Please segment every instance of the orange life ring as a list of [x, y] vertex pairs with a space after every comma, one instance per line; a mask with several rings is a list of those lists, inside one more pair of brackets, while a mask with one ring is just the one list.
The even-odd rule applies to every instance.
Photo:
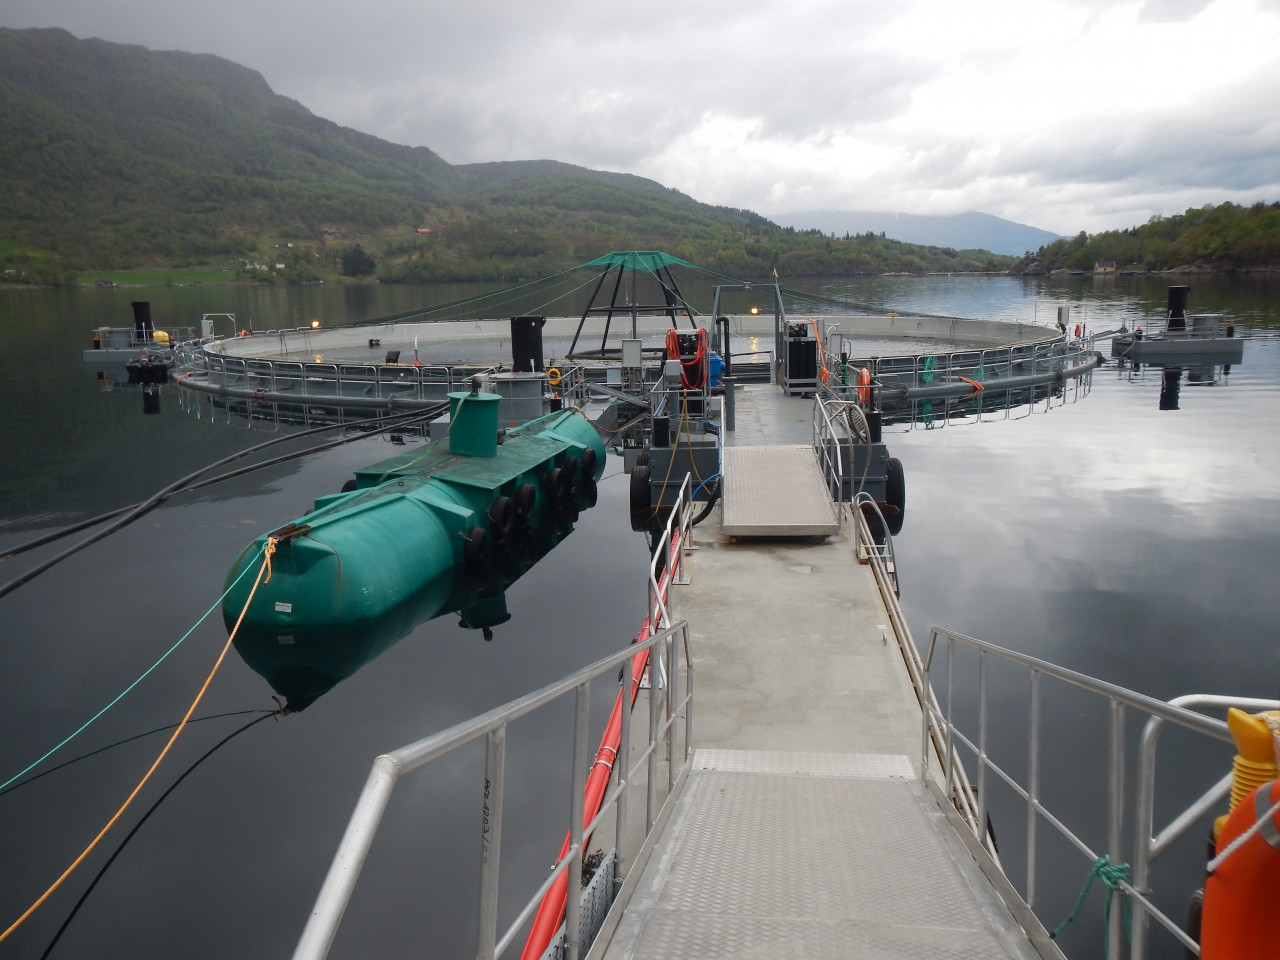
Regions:
[[870, 401], [871, 397], [871, 375], [869, 369], [865, 367], [860, 370], [858, 378], [857, 398], [859, 403], [866, 406]]
[[555, 367], [551, 367], [546, 372], [548, 383], [552, 386], [557, 386], [561, 383], [562, 377], [561, 371]]
[[1206, 883], [1201, 926], [1201, 960], [1233, 960], [1237, 958], [1280, 957], [1280, 944], [1274, 936], [1274, 905], [1280, 901], [1280, 826], [1275, 815], [1267, 815], [1280, 796], [1280, 779], [1256, 787], [1231, 813], [1221, 831], [1217, 843], [1218, 854], [1260, 820], [1260, 829], [1216, 868]]

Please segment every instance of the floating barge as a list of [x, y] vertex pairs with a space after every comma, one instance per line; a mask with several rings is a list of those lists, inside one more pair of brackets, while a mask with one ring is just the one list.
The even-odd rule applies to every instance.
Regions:
[[1237, 336], [1234, 323], [1217, 316], [1189, 316], [1186, 311], [1189, 291], [1188, 286], [1170, 286], [1166, 314], [1159, 320], [1112, 337], [1111, 357], [1137, 363], [1170, 364], [1204, 363], [1211, 364], [1237, 364], [1243, 361], [1244, 340]]

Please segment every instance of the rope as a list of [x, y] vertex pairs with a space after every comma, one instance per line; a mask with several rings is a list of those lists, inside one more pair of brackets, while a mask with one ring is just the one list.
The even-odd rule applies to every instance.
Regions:
[[1258, 833], [1263, 824], [1275, 816], [1280, 810], [1280, 801], [1276, 801], [1267, 812], [1236, 838], [1207, 864], [1207, 873], [1211, 875], [1232, 855]]
[[79, 735], [122, 699], [162, 663], [216, 610], [231, 591], [248, 572], [247, 567], [227, 588], [214, 604], [202, 615], [182, 637], [177, 641], [150, 667], [139, 676], [97, 713], [46, 753], [0, 785], [0, 793], [6, 792], [6, 788], [39, 765]]
[[[1109, 929], [1111, 904], [1113, 898], [1110, 894], [1129, 881], [1129, 867], [1128, 863], [1111, 864], [1107, 855], [1095, 859], [1085, 883], [1068, 917], [1057, 926], [1050, 934], [1050, 939], [1056, 939], [1076, 917], [1088, 894], [1095, 878], [1100, 879], [1108, 889], [1103, 911], [1104, 925], [1104, 945], [1103, 956], [1107, 956], [1107, 938], [1105, 930]], [[1127, 929], [1130, 921], [1130, 903], [1126, 897], [1125, 904], [1125, 920]]]
[[271, 558], [275, 551], [276, 538], [268, 538], [263, 554], [263, 561], [245, 604], [217, 660], [183, 718], [159, 755], [122, 805], [84, 850], [44, 893], [15, 921], [0, 936], [0, 942], [4, 941], [36, 911], [80, 865], [96, 847], [129, 807], [164, 759], [188, 723], [224, 660], [240, 627], [259, 586], [271, 579]]

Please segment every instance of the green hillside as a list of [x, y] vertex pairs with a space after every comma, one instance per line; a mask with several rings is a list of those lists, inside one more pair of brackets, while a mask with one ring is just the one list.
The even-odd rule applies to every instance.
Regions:
[[1134, 272], [1168, 270], [1251, 270], [1280, 268], [1280, 203], [1258, 203], [1248, 207], [1227, 203], [1216, 206], [1188, 209], [1185, 213], [1168, 217], [1156, 216], [1140, 227], [1089, 235], [1083, 232], [1070, 239], [1060, 239], [1021, 259], [1011, 272], [1023, 274], [1046, 273], [1059, 270], [1090, 272], [1099, 264], [1111, 264], [1119, 271]]
[[220, 58], [75, 38], [62, 29], [0, 30], [0, 279], [16, 282], [64, 282], [87, 271], [208, 265], [255, 280], [305, 281], [347, 274], [396, 281], [529, 278], [546, 275], [613, 249], [659, 249], [733, 275], [846, 275], [859, 273], [1004, 270], [1014, 261], [988, 253], [913, 246], [871, 235], [838, 239], [777, 226], [749, 211], [711, 206], [640, 177], [595, 171], [551, 161], [450, 165], [429, 149], [392, 144], [317, 117], [296, 101], [274, 94], [260, 74]]

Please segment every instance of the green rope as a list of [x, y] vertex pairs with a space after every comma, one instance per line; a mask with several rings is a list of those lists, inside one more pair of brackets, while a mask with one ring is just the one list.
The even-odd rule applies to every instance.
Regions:
[[[1068, 917], [1057, 926], [1050, 935], [1051, 939], [1056, 939], [1076, 917], [1088, 894], [1095, 878], [1100, 879], [1108, 889], [1104, 905], [1103, 917], [1104, 921], [1104, 944], [1103, 957], [1107, 955], [1107, 931], [1110, 927], [1111, 893], [1120, 888], [1121, 884], [1129, 882], [1129, 867], [1128, 863], [1111, 864], [1108, 856], [1104, 855], [1094, 861], [1084, 885]], [[1125, 903], [1125, 914], [1126, 932], [1129, 928], [1131, 909], [1127, 897]]]
[[166, 660], [215, 610], [219, 609], [223, 601], [240, 580], [244, 577], [251, 567], [246, 567], [244, 571], [232, 582], [214, 603], [160, 658], [97, 713], [46, 753], [0, 785], [0, 791], [5, 789], [46, 760], [80, 734], [128, 694], [143, 680]]

